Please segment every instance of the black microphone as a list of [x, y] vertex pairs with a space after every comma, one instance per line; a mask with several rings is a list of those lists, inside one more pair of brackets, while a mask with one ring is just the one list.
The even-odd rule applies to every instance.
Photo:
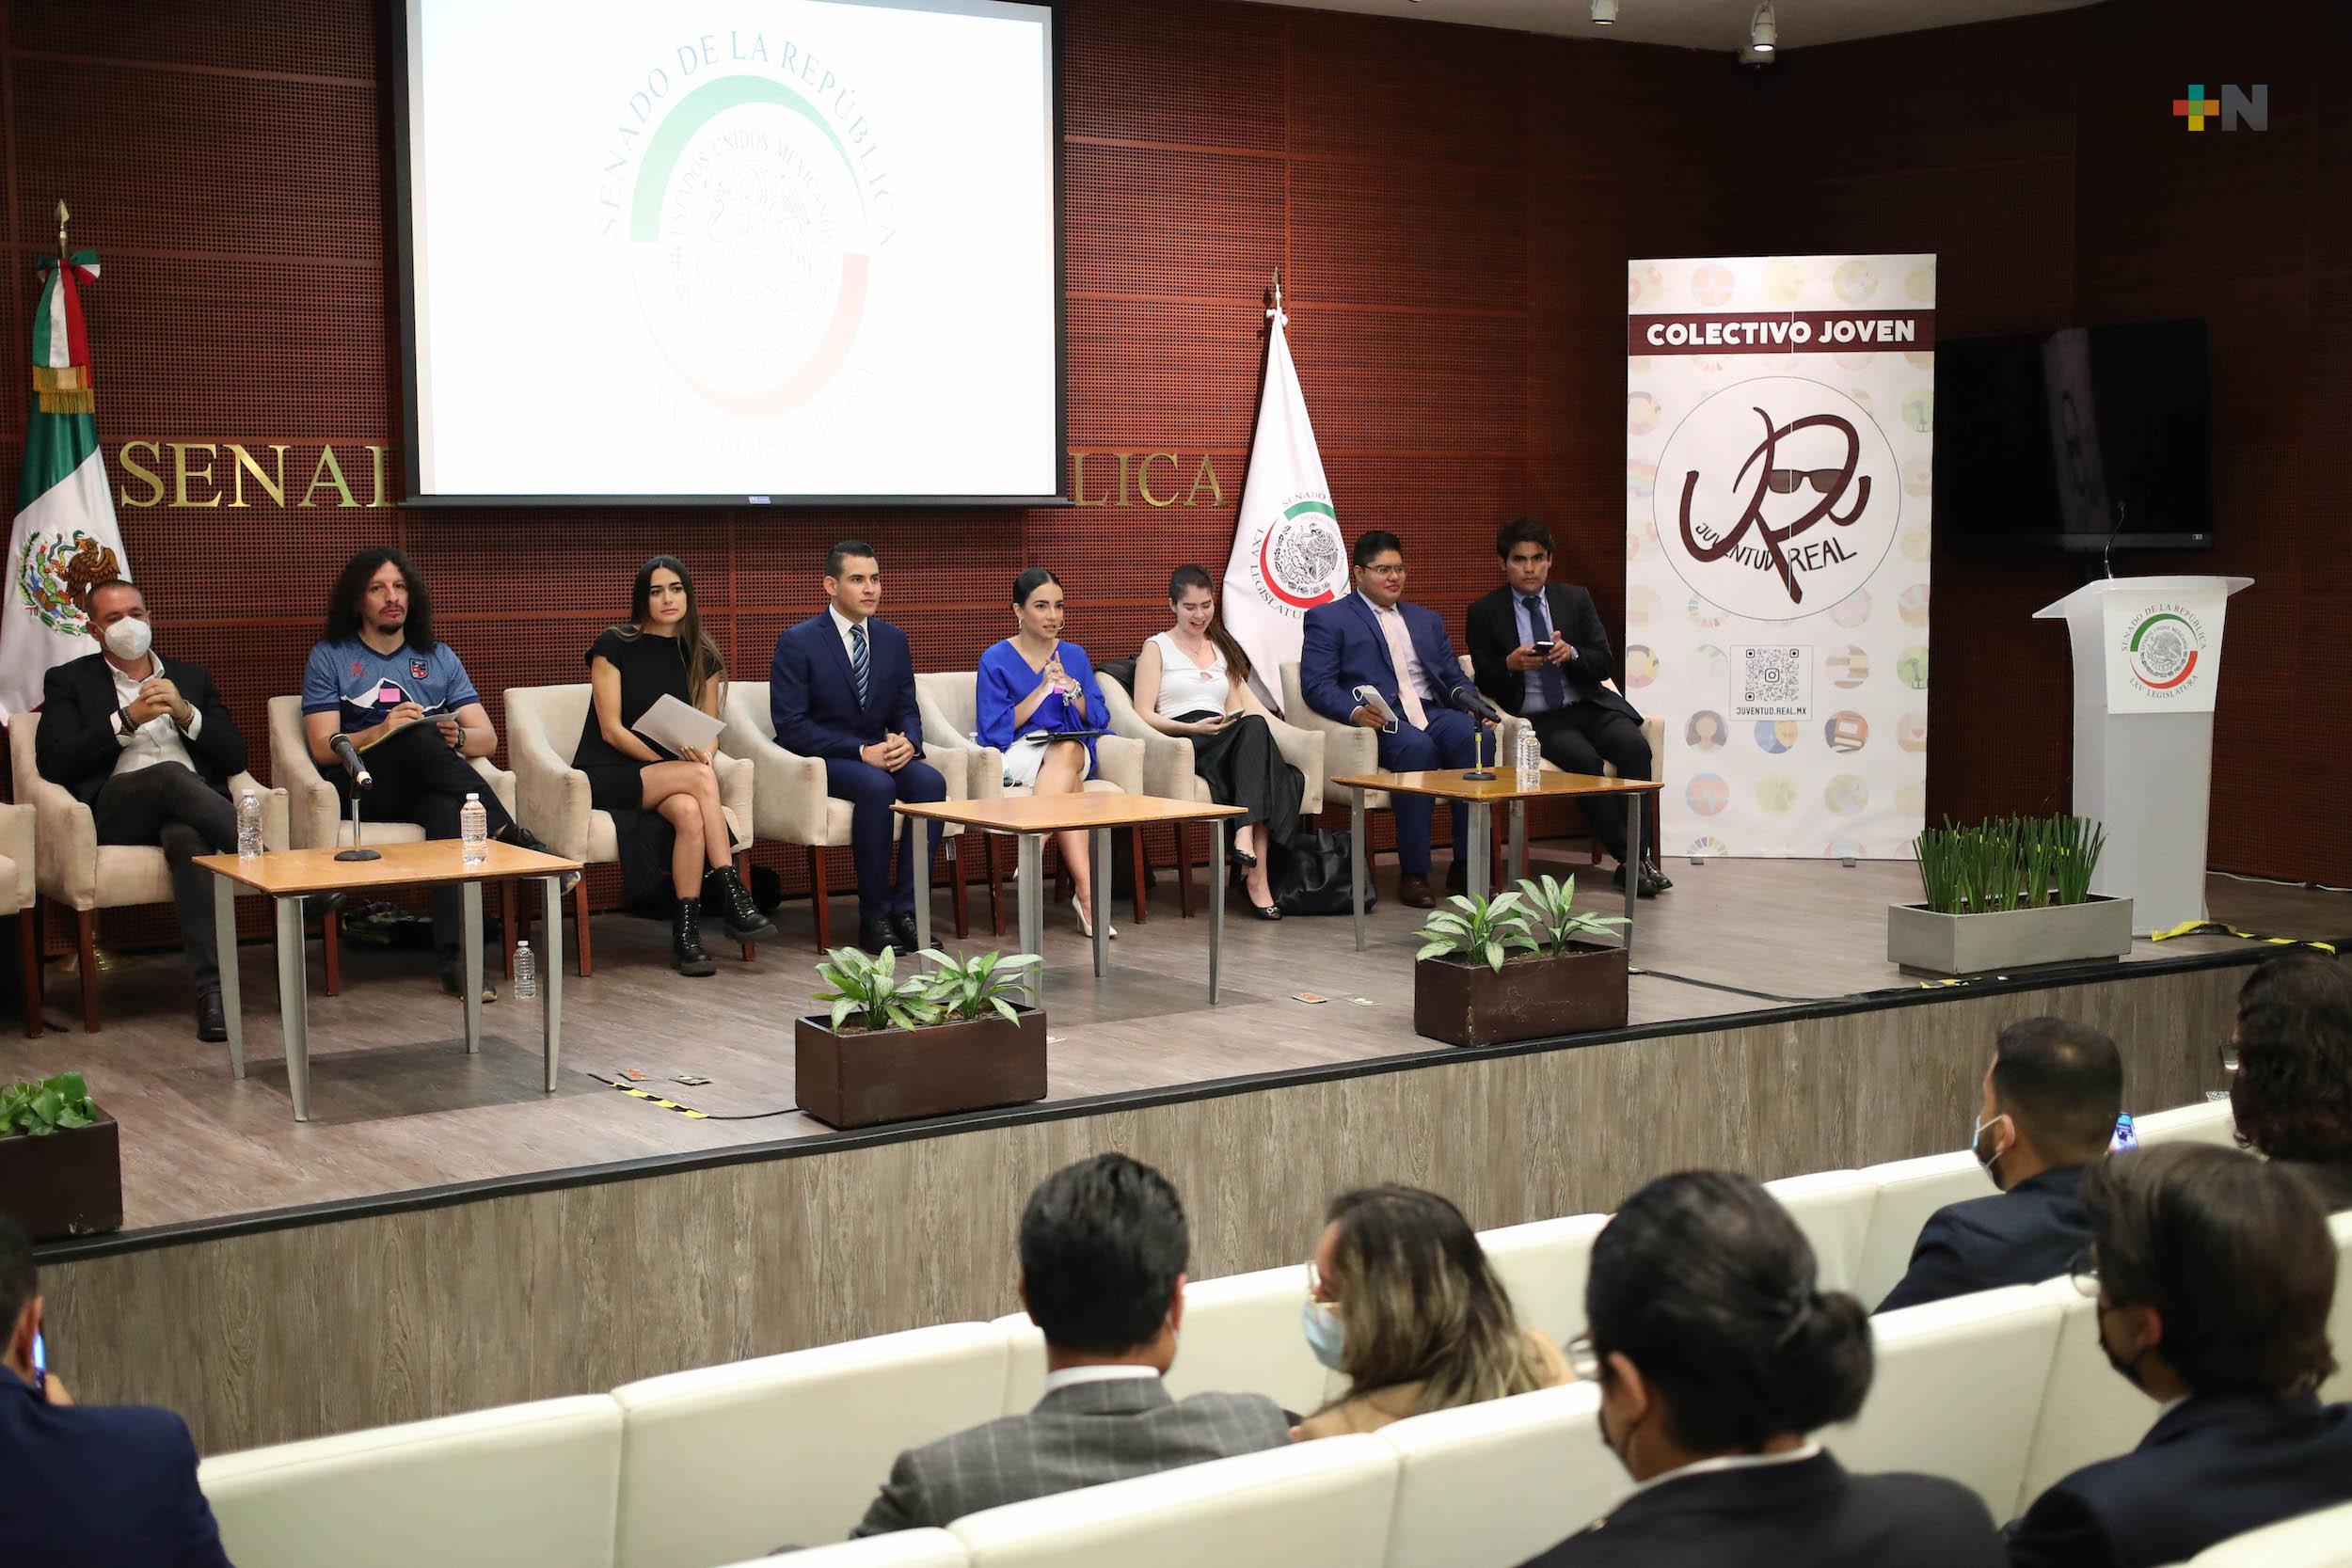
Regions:
[[332, 736], [330, 744], [349, 772], [356, 789], [365, 791], [372, 788], [373, 777], [361, 759], [358, 752], [347, 735], [338, 733]]
[[1505, 716], [1472, 685], [1459, 684], [1451, 692], [1456, 705], [1477, 717], [1501, 724]]

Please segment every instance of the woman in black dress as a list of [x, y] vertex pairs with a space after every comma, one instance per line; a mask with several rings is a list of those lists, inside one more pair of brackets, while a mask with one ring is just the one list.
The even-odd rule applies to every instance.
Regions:
[[1236, 881], [1260, 919], [1279, 919], [1268, 880], [1270, 845], [1289, 846], [1296, 835], [1304, 788], [1302, 774], [1283, 759], [1264, 718], [1249, 709], [1247, 683], [1251, 668], [1247, 656], [1216, 613], [1210, 578], [1204, 568], [1189, 564], [1175, 569], [1168, 587], [1173, 626], [1147, 641], [1136, 664], [1134, 707], [1140, 720], [1160, 733], [1191, 739], [1195, 769], [1217, 803], [1243, 806], [1230, 853]]
[[644, 564], [633, 582], [630, 626], [607, 628], [587, 652], [593, 697], [572, 764], [590, 778], [592, 805], [613, 815], [632, 903], [644, 883], [658, 881], [660, 858], [666, 852], [676, 907], [673, 919], [674, 963], [681, 974], [706, 977], [717, 968], [700, 944], [701, 906], [707, 892], [734, 941], [752, 942], [777, 934], [751, 898], [734, 864], [712, 756], [691, 748], [681, 756], [656, 746], [630, 727], [666, 694], [717, 716], [725, 684], [724, 657], [700, 623], [690, 575], [681, 561], [660, 555]]

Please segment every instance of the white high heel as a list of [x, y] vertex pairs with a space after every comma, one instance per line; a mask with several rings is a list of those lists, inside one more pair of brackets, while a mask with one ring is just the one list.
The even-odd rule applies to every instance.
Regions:
[[[1079, 900], [1073, 895], [1072, 899], [1072, 906], [1083, 935], [1090, 940], [1093, 935], [1093, 928]], [[1114, 925], [1108, 927], [1107, 940], [1116, 940], [1119, 936], [1118, 927]]]

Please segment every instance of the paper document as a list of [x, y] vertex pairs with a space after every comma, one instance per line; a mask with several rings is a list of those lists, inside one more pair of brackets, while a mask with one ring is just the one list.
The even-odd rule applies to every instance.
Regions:
[[722, 719], [708, 715], [674, 696], [665, 694], [630, 727], [639, 735], [675, 755], [682, 755], [689, 747], [709, 753], [723, 727]]
[[1375, 687], [1367, 684], [1355, 688], [1352, 694], [1359, 705], [1373, 710], [1384, 726], [1392, 730], [1400, 724], [1397, 716]]

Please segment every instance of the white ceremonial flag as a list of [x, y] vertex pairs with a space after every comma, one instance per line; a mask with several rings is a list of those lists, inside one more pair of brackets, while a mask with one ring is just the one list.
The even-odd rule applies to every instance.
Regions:
[[1348, 591], [1347, 557], [1285, 332], [1287, 317], [1278, 305], [1267, 312], [1272, 325], [1261, 404], [1239, 511], [1237, 531], [1223, 584], [1222, 617], [1253, 665], [1252, 684], [1269, 709], [1283, 712], [1280, 666], [1299, 658], [1304, 612]]

